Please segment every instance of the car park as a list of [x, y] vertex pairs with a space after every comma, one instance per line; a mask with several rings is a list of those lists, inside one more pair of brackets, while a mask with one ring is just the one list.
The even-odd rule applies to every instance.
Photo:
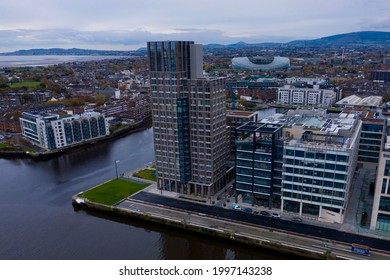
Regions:
[[262, 211], [261, 210], [260, 215], [266, 216], [270, 216], [272, 215], [268, 212], [266, 211]]

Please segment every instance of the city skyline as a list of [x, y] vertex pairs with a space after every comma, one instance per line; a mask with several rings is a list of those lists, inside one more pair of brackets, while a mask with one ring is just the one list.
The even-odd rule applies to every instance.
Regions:
[[298, 39], [314, 39], [337, 34], [361, 31], [390, 31], [390, 2], [383, 0], [370, 1], [362, 0], [352, 0], [342, 1], [328, 0], [326, 4], [305, 0], [293, 1], [281, 0], [277, 2], [270, 2], [249, 0], [241, 1], [238, 6], [237, 1], [187, 1], [183, 2], [171, 0], [163, 1], [124, 1], [120, 0], [106, 1], [75, 1], [20, 0], [0, 3], [0, 35], [2, 39], [0, 46], [0, 52], [14, 51], [21, 49], [62, 47], [60, 48], [88, 48], [110, 50], [133, 50], [145, 46], [148, 40], [193, 40], [201, 44], [227, 44], [242, 41], [249, 43], [274, 42], [286, 42]]

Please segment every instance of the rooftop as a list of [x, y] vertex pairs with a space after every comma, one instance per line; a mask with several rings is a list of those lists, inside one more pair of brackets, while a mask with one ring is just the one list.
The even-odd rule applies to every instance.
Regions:
[[249, 117], [255, 114], [256, 114], [256, 112], [242, 111], [227, 111], [227, 116], [230, 117]]
[[345, 150], [350, 148], [357, 142], [353, 139], [357, 136], [358, 117], [360, 115], [354, 111], [338, 114], [324, 114], [319, 110], [300, 110], [300, 114], [274, 115], [262, 120], [262, 123], [249, 122], [239, 127], [237, 130], [248, 132], [267, 132], [271, 133], [282, 128], [289, 132], [289, 136], [283, 135], [286, 145], [299, 145], [305, 147], [316, 149], [337, 150]]
[[337, 102], [336, 101], [336, 105], [340, 105], [359, 106], [376, 107], [379, 106], [382, 102], [382, 97], [380, 96], [370, 96], [363, 98], [359, 97], [356, 95], [353, 95], [346, 97]]

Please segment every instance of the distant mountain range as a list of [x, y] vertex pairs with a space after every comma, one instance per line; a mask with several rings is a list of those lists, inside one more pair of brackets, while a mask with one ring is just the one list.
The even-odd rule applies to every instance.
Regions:
[[[212, 44], [204, 45], [205, 49], [226, 48], [264, 47], [290, 46], [295, 47], [328, 47], [332, 46], [375, 45], [386, 45], [390, 46], [390, 32], [374, 31], [362, 31], [360, 32], [356, 32], [334, 35], [312, 40], [297, 40], [286, 43], [259, 43], [249, 44], [244, 42], [240, 42], [233, 44], [226, 45], [218, 44]], [[0, 55], [78, 55], [96, 55], [119, 56], [125, 56], [144, 55], [146, 51], [146, 48], [141, 48], [136, 51], [120, 51], [98, 50], [91, 50], [74, 48], [70, 49], [53, 48], [49, 49], [41, 49], [19, 50], [14, 52], [0, 53]]]
[[263, 47], [267, 46], [271, 47], [280, 46], [293, 46], [317, 47], [340, 46], [365, 45], [390, 45], [390, 32], [374, 31], [364, 31], [360, 32], [357, 32], [341, 34], [334, 35], [311, 40], [297, 40], [286, 43], [274, 43], [270, 42], [266, 43], [257, 43], [249, 44], [244, 42], [240, 42], [233, 44], [226, 45], [216, 44], [210, 44], [205, 46], [205, 48], [222, 48], [226, 47], [233, 48], [254, 47], [259, 46]]
[[361, 32], [357, 32], [342, 34], [335, 35], [321, 38], [313, 40], [301, 40], [293, 41], [288, 43], [289, 45], [298, 46], [314, 46], [312, 47], [321, 46], [339, 46], [346, 45], [344, 46], [353, 45], [381, 45], [386, 44], [390, 46], [390, 32], [368, 31], [363, 31]]
[[83, 49], [73, 48], [69, 49], [55, 48], [48, 49], [41, 49], [19, 50], [14, 52], [0, 53], [0, 55], [4, 56], [13, 55], [18, 55], [22, 56], [27, 55], [73, 55], [94, 56], [92, 55], [101, 56], [126, 56], [143, 55], [143, 53], [139, 51], [126, 51], [104, 50], [95, 50]]

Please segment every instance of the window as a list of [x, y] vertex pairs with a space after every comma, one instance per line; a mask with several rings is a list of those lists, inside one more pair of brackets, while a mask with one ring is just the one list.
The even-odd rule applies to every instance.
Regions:
[[286, 149], [286, 155], [294, 156], [294, 150], [292, 150]]
[[387, 180], [388, 179], [384, 178], [382, 184], [381, 194], [382, 192], [383, 194], [387, 192], [386, 191]]
[[390, 197], [381, 197], [379, 206], [379, 210], [384, 211], [390, 212]]
[[311, 152], [306, 152], [306, 158], [309, 158], [314, 159], [315, 157], [315, 153]]
[[385, 168], [384, 172], [384, 176], [390, 176], [390, 160], [386, 160]]
[[325, 160], [325, 154], [323, 153], [317, 152], [315, 155], [316, 159], [323, 160]]
[[295, 150], [295, 156], [300, 157], [304, 157], [304, 151], [297, 150], [296, 152]]

